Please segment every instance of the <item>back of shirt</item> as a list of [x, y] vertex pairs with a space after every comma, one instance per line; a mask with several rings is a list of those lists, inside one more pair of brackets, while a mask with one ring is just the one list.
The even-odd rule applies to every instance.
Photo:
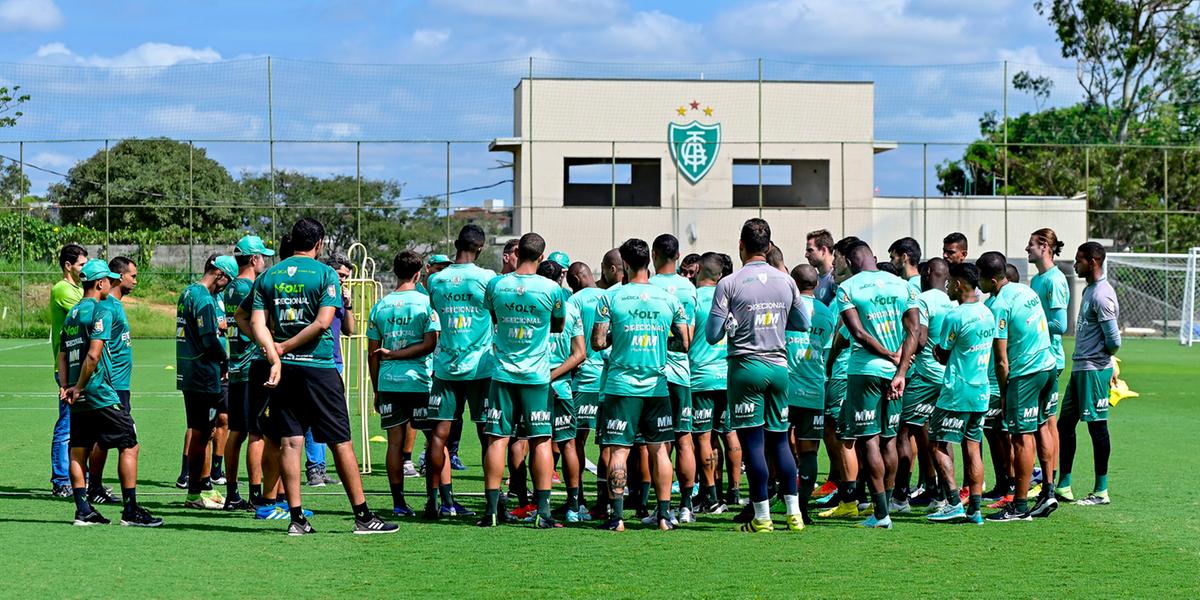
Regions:
[[49, 306], [51, 317], [51, 345], [55, 360], [54, 369], [57, 370], [57, 355], [60, 344], [60, 335], [68, 313], [83, 297], [82, 288], [64, 279], [59, 281], [52, 286]]
[[833, 269], [819, 277], [817, 286], [814, 291], [814, 296], [822, 303], [829, 307], [832, 305], [836, 297], [836, 290], [837, 286]]
[[[576, 307], [568, 302], [564, 304], [565, 312], [564, 331], [550, 334], [553, 347], [550, 364], [552, 370], [563, 364], [570, 355], [572, 340], [576, 337], [584, 337], [581, 315]], [[572, 398], [571, 373], [569, 372], [551, 382], [553, 392], [561, 398], [566, 399]]]
[[549, 383], [551, 350], [550, 337], [551, 319], [565, 319], [565, 309], [560, 285], [538, 275], [511, 273], [492, 280], [485, 295], [485, 306], [494, 316], [496, 327], [493, 338], [495, 365], [492, 377], [495, 381], [518, 384], [533, 385]]
[[109, 338], [105, 346], [111, 360], [112, 376], [112, 384], [115, 389], [121, 391], [129, 391], [131, 387], [132, 365], [132, 343], [128, 320], [121, 301], [111, 294], [102, 304], [112, 315], [112, 328]]
[[[441, 331], [439, 316], [431, 307], [428, 296], [414, 290], [399, 292], [395, 291], [380, 299], [372, 308], [368, 318], [366, 335], [368, 340], [379, 341], [382, 348], [389, 350], [399, 350], [422, 342], [427, 333]], [[430, 372], [431, 355], [427, 354], [420, 357], [402, 360], [380, 360], [378, 390], [384, 392], [429, 393], [431, 383]]]
[[[1065, 276], [1057, 267], [1051, 267], [1048, 271], [1034, 275], [1030, 280], [1030, 286], [1038, 296], [1047, 317], [1055, 310], [1067, 310], [1070, 302], [1069, 286]], [[1051, 351], [1055, 358], [1057, 369], [1062, 370], [1065, 366], [1065, 357], [1062, 340], [1062, 335], [1050, 333]]]
[[691, 320], [676, 297], [657, 287], [649, 284], [630, 283], [603, 296], [597, 308], [596, 323], [609, 323], [612, 340], [611, 350], [605, 375], [604, 394], [640, 397], [668, 396], [666, 373], [667, 365], [667, 347], [672, 324], [686, 326]]
[[836, 318], [831, 310], [813, 297], [801, 295], [801, 299], [812, 311], [812, 319], [809, 332], [787, 331], [789, 367], [789, 402], [791, 406], [812, 409], [823, 408], [826, 377], [826, 360], [836, 325]]
[[937, 289], [932, 289], [921, 293], [916, 299], [910, 302], [906, 310], [917, 309], [920, 324], [928, 329], [927, 341], [923, 349], [914, 359], [910, 375], [917, 374], [936, 383], [941, 383], [945, 369], [935, 358], [933, 354], [933, 348], [943, 337], [943, 324], [945, 316], [956, 306], [944, 291]]
[[[993, 340], [993, 351], [989, 353], [987, 370], [989, 395], [994, 396], [999, 396], [999, 388], [998, 381], [995, 369], [995, 362], [994, 339]], [[990, 295], [981, 302], [993, 315], [993, 323], [995, 323], [995, 310], [992, 308], [996, 299], [995, 295]]]
[[709, 318], [727, 324], [728, 356], [751, 356], [779, 366], [787, 367], [786, 337], [785, 333], [789, 317], [793, 310], [804, 312], [804, 307], [799, 292], [790, 276], [762, 261], [753, 261], [718, 282]]
[[709, 344], [703, 328], [708, 319], [716, 289], [716, 286], [702, 286], [697, 289], [697, 298], [693, 321], [698, 329], [689, 350], [690, 382], [693, 391], [703, 391], [724, 390], [727, 386], [727, 337], [723, 337], [715, 344]]
[[[838, 294], [843, 314], [852, 308], [856, 309], [860, 321], [865, 331], [877, 340], [889, 351], [898, 352], [904, 339], [903, 314], [911, 301], [917, 298], [916, 290], [907, 282], [893, 275], [879, 271], [862, 271], [843, 282], [839, 287]], [[851, 353], [847, 367], [849, 375], [866, 375], [890, 378], [895, 374], [896, 366], [889, 360], [870, 352], [856, 342], [850, 349]]]
[[212, 358], [206, 345], [207, 342], [219, 343], [218, 311], [214, 297], [205, 286], [195, 283], [183, 290], [177, 304], [176, 351], [176, 382], [178, 390], [211, 393], [221, 393], [221, 363]]
[[[677, 298], [689, 319], [694, 315], [697, 298], [697, 291], [694, 285], [686, 278], [676, 273], [671, 274], [658, 274], [651, 276], [649, 280], [650, 284], [660, 288]], [[677, 352], [668, 350], [667, 379], [670, 384], [690, 387], [690, 375], [689, 356], [687, 352]]]
[[971, 412], [985, 412], [988, 408], [989, 392], [989, 375], [995, 329], [995, 322], [990, 310], [979, 302], [971, 302], [952, 309], [944, 318], [944, 338], [937, 343], [949, 353], [942, 391], [936, 403], [937, 407], [948, 411]]
[[75, 304], [65, 316], [60, 341], [60, 350], [66, 354], [68, 371], [64, 376], [64, 385], [73, 386], [78, 382], [83, 363], [88, 353], [91, 341], [103, 341], [106, 347], [101, 353], [96, 367], [77, 400], [71, 407], [72, 412], [93, 410], [109, 406], [119, 405], [120, 401], [112, 384], [112, 367], [107, 345], [112, 339], [112, 313], [102, 304], [92, 298], [86, 298]]
[[1054, 368], [1055, 361], [1050, 349], [1050, 342], [1046, 319], [1040, 300], [1035, 292], [1025, 284], [1009, 282], [1000, 289], [992, 306], [997, 326], [997, 338], [1007, 340], [1007, 351], [1010, 377], [1018, 377]]
[[228, 370], [230, 383], [237, 383], [247, 381], [250, 363], [254, 360], [260, 358], [261, 352], [255, 343], [242, 333], [235, 320], [236, 311], [252, 291], [254, 280], [245, 278], [237, 278], [224, 290], [229, 351], [229, 361]]
[[429, 278], [429, 296], [434, 308], [442, 319], [443, 330], [439, 337], [438, 350], [433, 362], [434, 375], [444, 381], [486, 379], [492, 375], [492, 343], [493, 329], [491, 316], [485, 307], [485, 297], [488, 285], [496, 276], [494, 272], [471, 264], [452, 264]]
[[1076, 341], [1073, 353], [1072, 371], [1102, 370], [1112, 367], [1112, 356], [1107, 353], [1102, 325], [1106, 321], [1116, 321], [1119, 316], [1119, 307], [1115, 291], [1106, 278], [1102, 278], [1084, 288], [1076, 326]]
[[[319, 310], [325, 307], [341, 308], [342, 298], [338, 276], [331, 267], [307, 256], [293, 256], [272, 266], [257, 279], [254, 286], [252, 306], [254, 310], [265, 310], [274, 341], [281, 342], [293, 337], [316, 320]], [[281, 357], [282, 363], [321, 368], [335, 368], [332, 331], [326, 329], [314, 340]]]
[[603, 353], [592, 349], [591, 342], [592, 330], [596, 320], [596, 308], [605, 290], [595, 287], [581, 289], [569, 297], [567, 302], [579, 311], [586, 350], [586, 359], [576, 370], [572, 384], [572, 389], [576, 392], [596, 393], [600, 391], [600, 377], [604, 367], [604, 358]]

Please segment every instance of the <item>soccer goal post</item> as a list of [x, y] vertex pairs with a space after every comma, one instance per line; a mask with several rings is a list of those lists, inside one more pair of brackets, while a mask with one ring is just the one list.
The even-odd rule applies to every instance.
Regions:
[[1177, 334], [1181, 344], [1190, 345], [1200, 336], [1196, 321], [1196, 281], [1197, 259], [1200, 249], [1193, 248], [1187, 254], [1109, 253], [1107, 263], [1107, 276], [1117, 293], [1120, 304], [1120, 326], [1126, 333], [1156, 337], [1170, 337]]

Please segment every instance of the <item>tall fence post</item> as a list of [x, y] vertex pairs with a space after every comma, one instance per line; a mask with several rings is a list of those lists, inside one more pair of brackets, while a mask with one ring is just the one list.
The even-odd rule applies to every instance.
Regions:
[[277, 208], [276, 189], [276, 174], [274, 149], [273, 114], [273, 69], [271, 56], [267, 56], [266, 60], [267, 70], [267, 106], [270, 182], [271, 219], [272, 227], [272, 238], [278, 241], [277, 222], [279, 217]]
[[110, 223], [110, 155], [109, 140], [105, 139], [105, 172], [104, 189], [105, 211], [105, 226], [104, 237], [103, 254], [108, 255]]
[[447, 244], [451, 238], [451, 143], [447, 140], [446, 145], [446, 207], [445, 218], [446, 238]]
[[362, 198], [361, 156], [361, 141], [355, 141], [356, 155], [356, 173], [355, 177], [356, 185], [356, 201], [357, 205], [356, 218], [356, 235], [357, 241], [361, 243], [363, 238], [361, 230], [363, 209]]
[[[18, 212], [20, 219], [20, 297], [19, 307], [20, 315], [20, 328], [21, 336], [25, 336], [25, 305], [26, 283], [26, 270], [25, 223], [31, 211]], [[25, 182], [24, 142], [19, 142], [19, 169], [21, 182]], [[21, 201], [23, 204], [23, 197]]]
[[[529, 136], [528, 154], [529, 190], [527, 201], [529, 208], [529, 218], [528, 231], [533, 231], [534, 219], [534, 164], [533, 160], [534, 148], [534, 136], [533, 97], [534, 79], [533, 56], [528, 57], [528, 79], [529, 83], [528, 88], [528, 102], [529, 122], [527, 128]], [[521, 231], [514, 231], [514, 234], [521, 235]]]
[[610, 215], [610, 247], [616, 247], [615, 239], [616, 221], [616, 170], [615, 141], [610, 141], [610, 198], [611, 202]]
[[841, 215], [841, 237], [845, 237], [849, 234], [846, 230], [846, 212], [845, 169], [845, 163], [844, 142], [840, 142], [840, 157], [839, 161], [840, 173], [840, 189], [841, 199], [840, 203]]
[[928, 145], [926, 142], [923, 146], [923, 165], [922, 174], [923, 186], [922, 227], [922, 248], [928, 248], [928, 234]]
[[[194, 278], [194, 231], [193, 208], [195, 204], [194, 197], [194, 142], [189, 140], [188, 191], [188, 204], [187, 208], [188, 214], [188, 274], [189, 280]], [[141, 254], [149, 256], [145, 252]]]
[[1085, 236], [1091, 238], [1091, 231], [1090, 227], [1091, 223], [1091, 211], [1090, 164], [1091, 146], [1085, 146], [1085, 178], [1084, 193], [1085, 209], [1084, 214]]
[[1002, 250], [1007, 256], [1008, 250], [1009, 208], [1009, 194], [1010, 190], [1009, 181], [1009, 129], [1008, 106], [1008, 62], [1006, 59], [1003, 63], [1003, 125], [1004, 167], [1003, 208], [1004, 215], [1003, 226], [1004, 239], [1003, 240]]
[[762, 178], [763, 158], [762, 128], [763, 112], [762, 92], [763, 86], [763, 58], [757, 58], [757, 73], [758, 77], [757, 88], [757, 145], [758, 163], [757, 167], [758, 173], [758, 217], [762, 219], [763, 207], [763, 182]]

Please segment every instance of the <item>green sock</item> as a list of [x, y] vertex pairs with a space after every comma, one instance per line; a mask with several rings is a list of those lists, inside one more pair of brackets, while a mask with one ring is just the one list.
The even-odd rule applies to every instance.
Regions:
[[874, 515], [877, 520], [881, 520], [888, 516], [888, 496], [886, 492], [871, 493], [872, 500], [874, 504]]
[[624, 502], [624, 494], [618, 494], [613, 498], [611, 499], [612, 515], [615, 519], [623, 520]]
[[1028, 498], [1018, 498], [1014, 499], [1014, 503], [1015, 509], [1019, 512], [1023, 513], [1028, 512]]
[[126, 513], [129, 513], [133, 508], [137, 507], [136, 492], [136, 488], [122, 488], [122, 498], [123, 508]]
[[715, 503], [715, 486], [707, 485], [702, 485], [700, 496], [702, 503], [706, 506]]
[[609, 504], [609, 494], [607, 480], [598, 478], [596, 487], [597, 491], [595, 505], [592, 511], [599, 515]]
[[681, 507], [689, 510], [693, 510], [693, 499], [692, 492], [693, 486], [690, 485], [685, 487], [681, 485]]
[[427, 499], [426, 504], [436, 506], [438, 498], [438, 489], [433, 486], [427, 486]]
[[817, 474], [817, 454], [814, 452], [805, 452], [800, 454], [798, 464], [798, 469], [799, 479], [798, 488], [799, 502], [802, 513], [807, 513], [809, 503], [812, 495]]
[[639, 493], [640, 505], [644, 511], [648, 509], [650, 490], [651, 485], [650, 482], [641, 482], [639, 485]]
[[978, 513], [980, 510], [981, 499], [981, 495], [975, 495], [973, 494], [969, 496], [969, 501], [967, 513], [970, 514]]
[[665, 519], [669, 520], [670, 516], [670, 499], [666, 500], [661, 500], [657, 501], [657, 517], [660, 519]]
[[454, 500], [452, 490], [452, 484], [443, 484], [438, 487], [438, 490], [441, 502], [443, 506], [453, 506]]
[[1107, 474], [1103, 475], [1097, 475], [1096, 482], [1094, 492], [1106, 492], [1108, 489], [1108, 478]]
[[1064, 472], [1060, 474], [1059, 485], [1058, 487], [1071, 487], [1072, 474], [1069, 472]]
[[551, 490], [535, 490], [534, 495], [537, 507], [538, 514], [544, 519], [551, 519], [551, 514], [550, 504]]
[[485, 489], [486, 507], [485, 514], [490, 515], [495, 515], [499, 514], [498, 508], [500, 496], [500, 489]]
[[885, 489], [885, 497], [890, 500], [893, 496], [894, 492], [894, 489]]
[[580, 508], [580, 503], [579, 494], [580, 488], [574, 487], [566, 487], [567, 499], [567, 509], [573, 512], [578, 512]]

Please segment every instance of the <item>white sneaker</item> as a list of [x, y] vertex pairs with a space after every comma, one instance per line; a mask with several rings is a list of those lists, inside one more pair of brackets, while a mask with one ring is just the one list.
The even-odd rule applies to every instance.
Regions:
[[681, 508], [678, 513], [677, 522], [680, 523], [695, 523], [696, 519], [692, 510], [687, 508]]
[[658, 519], [657, 515], [657, 511], [651, 511], [648, 516], [644, 517], [640, 520], [642, 524], [647, 525], [653, 525], [657, 524]]
[[911, 513], [911, 507], [908, 501], [898, 502], [894, 498], [889, 500], [889, 513]]
[[405, 461], [403, 467], [404, 477], [409, 478], [414, 478], [420, 476], [415, 467], [414, 466], [412, 461]]

